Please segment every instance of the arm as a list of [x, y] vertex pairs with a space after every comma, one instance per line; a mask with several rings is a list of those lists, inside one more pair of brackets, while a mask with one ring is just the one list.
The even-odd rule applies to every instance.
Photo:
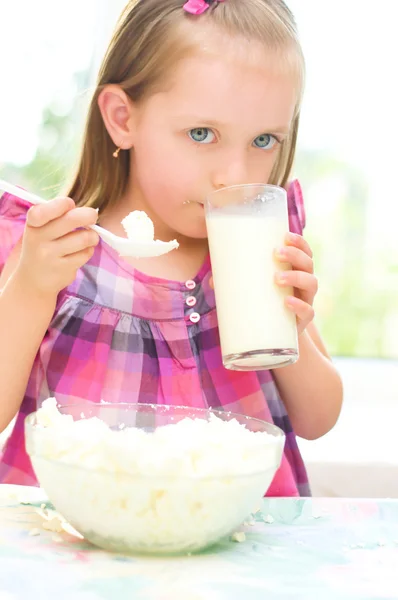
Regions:
[[4, 430], [18, 411], [22, 402], [35, 358], [55, 310], [58, 293], [75, 279], [77, 270], [91, 257], [98, 242], [98, 234], [85, 228], [96, 222], [98, 214], [93, 208], [76, 208], [73, 200], [66, 198], [59, 198], [44, 205], [36, 206], [29, 210], [23, 239], [10, 255], [0, 277], [0, 327], [0, 432]]
[[19, 248], [17, 248], [8, 262], [0, 278], [0, 288], [3, 288], [0, 299], [0, 400], [0, 432], [4, 430], [19, 410], [25, 391], [34, 360], [49, 324], [55, 308], [56, 296], [52, 298], [35, 293], [28, 289], [21, 278], [16, 274], [9, 274], [14, 272], [15, 264], [19, 258]]
[[299, 337], [299, 360], [294, 364], [274, 371], [275, 380], [295, 431], [302, 438], [315, 439], [325, 434], [335, 425], [341, 409], [343, 392], [341, 380], [331, 361], [323, 342], [313, 322], [314, 315], [313, 302], [318, 289], [318, 283], [315, 276], [311, 248], [301, 235], [289, 233], [286, 239], [286, 245], [277, 252], [277, 257], [291, 264], [292, 270], [276, 274], [276, 284], [293, 287], [295, 295], [286, 297], [286, 306], [296, 314]]
[[295, 431], [301, 437], [308, 439], [315, 439], [325, 434], [335, 425], [341, 410], [343, 393], [341, 378], [331, 362], [321, 338], [312, 321], [299, 337], [299, 350], [300, 358], [295, 364], [274, 370], [274, 375], [277, 385]]

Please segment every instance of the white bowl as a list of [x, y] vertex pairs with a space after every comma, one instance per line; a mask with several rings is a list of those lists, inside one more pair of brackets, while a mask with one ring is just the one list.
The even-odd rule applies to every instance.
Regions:
[[[235, 420], [250, 431], [267, 433], [260, 445], [261, 466], [252, 472], [243, 472], [238, 457], [240, 450], [232, 438], [229, 448], [222, 446], [223, 456], [228, 457], [228, 464], [220, 463], [217, 473], [217, 455], [213, 455], [215, 475], [210, 476], [162, 475], [152, 473], [150, 468], [142, 475], [110, 467], [114, 458], [111, 454], [101, 468], [95, 460], [93, 468], [81, 467], [78, 446], [72, 465], [70, 456], [53, 460], [49, 454], [46, 438], [49, 429], [37, 423], [37, 412], [27, 416], [25, 424], [26, 444], [38, 481], [59, 513], [82, 535], [93, 544], [111, 551], [150, 554], [180, 554], [197, 552], [214, 544], [224, 537], [234, 532], [260, 504], [263, 496], [267, 491], [281, 462], [285, 438], [284, 432], [272, 424], [256, 419], [220, 411], [142, 404], [91, 404], [60, 407], [59, 411], [77, 420], [97, 417], [114, 430], [124, 427], [134, 427], [147, 431], [177, 423], [185, 418], [210, 420], [214, 414], [224, 421]], [[65, 442], [62, 431], [52, 441], [62, 452]]]

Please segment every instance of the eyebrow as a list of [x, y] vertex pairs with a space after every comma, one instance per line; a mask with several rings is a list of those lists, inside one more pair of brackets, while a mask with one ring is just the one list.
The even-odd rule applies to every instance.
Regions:
[[[215, 128], [224, 127], [228, 124], [221, 121], [216, 121], [212, 119], [205, 118], [200, 115], [183, 115], [179, 118], [181, 119], [198, 123], [205, 127]], [[271, 132], [272, 133], [284, 135], [288, 135], [290, 127], [286, 126], [277, 126], [275, 127], [269, 127], [261, 129], [265, 133]]]

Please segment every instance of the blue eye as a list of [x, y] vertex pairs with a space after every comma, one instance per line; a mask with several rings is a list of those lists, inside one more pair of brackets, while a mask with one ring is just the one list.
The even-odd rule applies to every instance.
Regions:
[[253, 143], [255, 146], [259, 148], [268, 150], [272, 148], [278, 141], [273, 135], [269, 134], [262, 134], [256, 138], [255, 139]]
[[214, 134], [211, 130], [207, 128], [202, 127], [198, 128], [191, 129], [188, 133], [189, 137], [195, 142], [204, 144], [208, 144], [213, 142], [215, 138]]

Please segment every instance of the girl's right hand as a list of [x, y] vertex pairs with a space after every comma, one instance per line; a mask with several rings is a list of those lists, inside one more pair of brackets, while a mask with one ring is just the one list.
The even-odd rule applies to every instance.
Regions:
[[96, 223], [99, 215], [95, 209], [87, 207], [76, 208], [74, 201], [70, 198], [58, 198], [45, 204], [34, 206], [28, 211], [20, 258], [15, 272], [29, 289], [41, 294], [57, 295], [60, 291], [72, 283], [76, 277], [77, 270], [85, 264], [92, 256], [99, 239], [98, 233], [86, 227]]

